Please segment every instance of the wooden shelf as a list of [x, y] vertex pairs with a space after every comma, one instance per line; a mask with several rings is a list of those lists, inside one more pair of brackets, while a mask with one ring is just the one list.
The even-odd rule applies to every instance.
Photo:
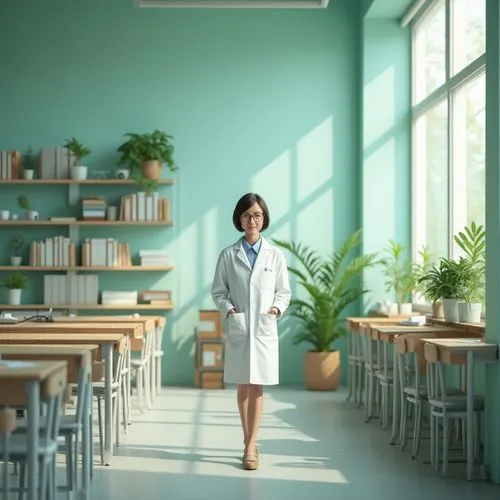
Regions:
[[172, 226], [174, 225], [173, 221], [99, 221], [101, 220], [93, 221], [84, 220], [64, 221], [40, 220], [0, 220], [0, 226], [77, 226], [123, 226], [121, 227], [136, 226], [144, 227], [151, 226]]
[[55, 305], [33, 304], [24, 304], [18, 305], [0, 304], [0, 310], [25, 310], [29, 311], [38, 310], [42, 310], [46, 311], [50, 309], [57, 310], [73, 309], [74, 310], [171, 310], [174, 308], [173, 304], [159, 305], [146, 304], [128, 305], [107, 305], [97, 304], [91, 305], [87, 304], [75, 305]]
[[174, 266], [144, 266], [136, 265], [128, 267], [96, 266], [16, 266], [9, 265], [5, 266], [0, 266], [0, 271], [10, 271], [14, 272], [18, 271], [35, 272], [72, 271], [77, 271], [108, 272], [112, 271], [125, 272], [167, 272], [173, 270]]
[[[62, 179], [35, 179], [31, 180], [21, 179], [13, 179], [11, 180], [1, 180], [0, 185], [27, 185], [31, 184], [35, 186], [42, 185], [108, 185], [106, 186], [115, 185], [119, 186], [122, 185], [138, 185], [137, 181], [130, 179], [88, 179], [84, 180]], [[170, 179], [161, 179], [157, 181], [157, 185], [170, 185], [174, 184], [174, 180]]]

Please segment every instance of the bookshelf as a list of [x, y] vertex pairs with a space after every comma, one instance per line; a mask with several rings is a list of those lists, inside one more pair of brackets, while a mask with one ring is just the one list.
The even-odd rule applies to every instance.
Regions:
[[[77, 245], [81, 244], [79, 232], [79, 227], [132, 228], [166, 228], [174, 226], [174, 222], [170, 220], [65, 220], [33, 220], [17, 219], [15, 220], [0, 220], [0, 228], [8, 228], [23, 227], [27, 229], [49, 227], [66, 227], [69, 231], [70, 240]], [[69, 188], [69, 194], [68, 205], [74, 205], [80, 201], [80, 187], [91, 186], [140, 188], [139, 184], [132, 179], [87, 179], [83, 180], [63, 179], [5, 179], [0, 181], [0, 188], [31, 187], [39, 188], [45, 186], [65, 186]], [[66, 273], [68, 276], [84, 272], [107, 273], [113, 272], [124, 273], [130, 272], [137, 273], [168, 273], [173, 270], [174, 266], [166, 265], [144, 266], [139, 265], [123, 266], [86, 266], [78, 265], [64, 266], [0, 265], [0, 272], [47, 273]], [[173, 309], [173, 303], [156, 304], [140, 303], [135, 305], [127, 304], [56, 304], [23, 304], [18, 305], [0, 304], [0, 310], [45, 310], [49, 308], [56, 310], [110, 310], [167, 311]], [[174, 179], [161, 179], [157, 181], [157, 187], [174, 185]]]

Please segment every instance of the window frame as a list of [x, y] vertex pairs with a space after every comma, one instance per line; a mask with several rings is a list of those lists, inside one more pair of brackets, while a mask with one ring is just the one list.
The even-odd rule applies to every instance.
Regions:
[[[411, 136], [412, 146], [415, 144], [416, 122], [420, 116], [426, 113], [445, 99], [448, 104], [447, 144], [448, 150], [447, 160], [448, 184], [448, 256], [452, 256], [454, 247], [453, 237], [454, 223], [453, 189], [454, 185], [453, 174], [453, 154], [454, 142], [453, 138], [454, 120], [453, 112], [454, 108], [454, 97], [457, 90], [461, 89], [483, 73], [485, 73], [486, 57], [485, 51], [454, 75], [452, 71], [453, 40], [454, 36], [452, 28], [452, 4], [454, 0], [444, 0], [445, 4], [445, 82], [420, 101], [415, 103], [416, 70], [416, 42], [419, 28], [424, 25], [428, 18], [443, 0], [429, 0], [412, 20], [411, 31]], [[417, 258], [419, 250], [414, 243], [418, 241], [417, 230], [419, 223], [418, 213], [416, 209], [418, 196], [416, 179], [417, 175], [416, 152], [412, 147], [411, 156], [411, 256], [414, 262]], [[430, 304], [415, 300], [418, 298], [414, 295], [413, 300], [414, 310], [428, 312], [431, 308]]]

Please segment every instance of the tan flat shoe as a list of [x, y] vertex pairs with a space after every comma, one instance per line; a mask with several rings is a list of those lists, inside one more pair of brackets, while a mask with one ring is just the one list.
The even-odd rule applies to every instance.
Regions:
[[246, 470], [257, 470], [259, 465], [259, 460], [257, 455], [248, 455], [244, 457], [243, 464], [243, 468]]
[[[259, 450], [256, 446], [255, 451], [255, 456], [257, 459], [258, 461], [259, 457]], [[244, 461], [245, 459], [245, 454], [243, 454], [241, 460]]]

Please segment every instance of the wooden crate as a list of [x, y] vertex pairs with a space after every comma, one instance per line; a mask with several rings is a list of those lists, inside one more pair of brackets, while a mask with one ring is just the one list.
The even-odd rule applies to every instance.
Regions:
[[197, 337], [196, 341], [195, 356], [195, 369], [202, 368], [217, 369], [223, 368], [224, 362], [224, 348], [222, 340], [214, 339], [206, 339]]
[[226, 388], [223, 379], [223, 371], [196, 371], [195, 376], [195, 386], [200, 388], [207, 389], [221, 389]]
[[199, 338], [222, 338], [222, 321], [220, 312], [217, 310], [199, 310], [199, 319], [198, 326], [197, 330]]

